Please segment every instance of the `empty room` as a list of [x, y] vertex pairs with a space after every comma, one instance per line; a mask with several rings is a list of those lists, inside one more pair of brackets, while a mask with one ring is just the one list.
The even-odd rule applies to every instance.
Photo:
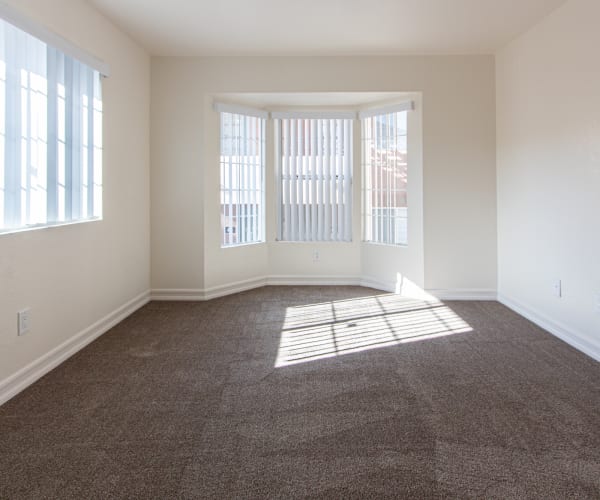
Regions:
[[600, 249], [600, 1], [591, 0], [0, 0], [0, 499], [125, 498], [448, 498], [499, 499], [600, 498]]

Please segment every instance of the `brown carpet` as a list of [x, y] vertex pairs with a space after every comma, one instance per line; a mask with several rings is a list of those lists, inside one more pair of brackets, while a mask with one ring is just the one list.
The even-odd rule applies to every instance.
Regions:
[[0, 499], [39, 498], [515, 498], [600, 498], [600, 365], [495, 302], [448, 302], [441, 304], [410, 301], [360, 287], [268, 287], [202, 303], [150, 303], [9, 402], [0, 408]]

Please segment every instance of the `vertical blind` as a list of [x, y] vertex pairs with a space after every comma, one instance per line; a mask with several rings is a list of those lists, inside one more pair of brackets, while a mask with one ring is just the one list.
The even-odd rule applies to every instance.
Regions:
[[220, 189], [222, 246], [230, 246], [264, 241], [264, 182], [265, 160], [265, 118], [232, 112], [220, 112], [220, 119]]
[[278, 239], [284, 241], [352, 241], [352, 120], [344, 118], [278, 118], [275, 125], [276, 135], [276, 152], [278, 187]]
[[102, 211], [102, 98], [99, 72], [6, 22], [0, 19], [0, 231], [100, 217]]
[[407, 180], [408, 169], [407, 154], [407, 111], [398, 111], [364, 117], [362, 125], [363, 179], [363, 197], [364, 237], [365, 241], [388, 244], [403, 245], [408, 244], [408, 225]]

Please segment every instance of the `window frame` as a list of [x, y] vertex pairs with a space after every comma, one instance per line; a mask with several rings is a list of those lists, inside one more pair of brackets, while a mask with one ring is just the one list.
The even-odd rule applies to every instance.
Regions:
[[[220, 248], [224, 249], [266, 243], [266, 123], [268, 114], [251, 108], [215, 103], [214, 108], [219, 114], [219, 184]], [[247, 180], [251, 177], [251, 167], [259, 167], [260, 181], [243, 189], [245, 201], [224, 203], [227, 193], [232, 199], [235, 190], [233, 186], [225, 189], [225, 184], [228, 179], [233, 185], [233, 164], [231, 160], [235, 155], [223, 155], [224, 149], [224, 115], [231, 115], [233, 132], [233, 116], [241, 117], [247, 120], [255, 120], [259, 127], [257, 135], [243, 138], [245, 142], [256, 140], [257, 144], [256, 154], [252, 155], [252, 149], [245, 146], [246, 157], [256, 156], [258, 160], [257, 164], [246, 161], [238, 163], [238, 173], [243, 168], [248, 169], [244, 174]], [[244, 204], [248, 205], [252, 199], [257, 208], [257, 214], [252, 218], [255, 229], [252, 239], [244, 241], [230, 241], [226, 241], [228, 235], [236, 234], [236, 239], [240, 233], [239, 229], [243, 229], [246, 233], [248, 225], [243, 228], [241, 223], [238, 227], [239, 217], [239, 207]], [[224, 170], [225, 163], [223, 158], [229, 158], [229, 176]], [[233, 206], [236, 208], [237, 219], [233, 227]], [[233, 152], [236, 146], [232, 140], [229, 144], [229, 150]], [[238, 200], [242, 199], [241, 191], [238, 187], [237, 194]], [[225, 215], [224, 206], [229, 206], [229, 214]], [[228, 215], [230, 224], [225, 226], [225, 219]], [[242, 148], [238, 140], [237, 148], [239, 153]], [[226, 231], [226, 228], [233, 228], [234, 232]], [[249, 200], [247, 195], [254, 191]], [[241, 134], [241, 128], [237, 131]], [[240, 185], [238, 175], [238, 186]]]
[[[274, 122], [276, 188], [277, 241], [285, 243], [307, 243], [314, 242], [337, 243], [349, 243], [353, 241], [354, 155], [354, 128], [355, 112], [272, 112]], [[290, 208], [298, 201], [296, 197], [300, 189], [304, 200], [315, 198], [296, 214]], [[289, 190], [290, 203], [285, 203], [284, 194]], [[291, 185], [294, 178], [303, 182], [298, 185]], [[298, 155], [301, 149], [309, 154]]]
[[[361, 125], [361, 134], [362, 212], [362, 239], [364, 243], [397, 247], [407, 247], [409, 243], [409, 190], [408, 177], [409, 112], [414, 109], [414, 102], [410, 101], [390, 107], [375, 109], [360, 113]], [[399, 113], [405, 113], [403, 119], [404, 133], [394, 133], [394, 156], [396, 165], [390, 168], [390, 150], [389, 146], [391, 126], [386, 129], [386, 134], [379, 137], [373, 132], [376, 119], [384, 117], [389, 126], [389, 117], [394, 116], [396, 120], [395, 128], [399, 130], [398, 117]], [[386, 197], [385, 205], [377, 207], [389, 213], [377, 217], [378, 222], [375, 231], [373, 221], [374, 217], [372, 201], [375, 197], [379, 198]], [[382, 169], [387, 168], [386, 178], [380, 177], [375, 188], [370, 180], [371, 172], [377, 168], [377, 162], [381, 165]], [[402, 165], [405, 165], [405, 179], [403, 188], [390, 188], [391, 183], [397, 184], [396, 176], [402, 176]], [[398, 193], [404, 193], [405, 203], [404, 207], [395, 206]], [[403, 209], [404, 215], [390, 215], [392, 209]], [[403, 150], [398, 148], [399, 138], [403, 138], [404, 146]], [[397, 158], [399, 154], [404, 156], [405, 163], [399, 163]], [[378, 148], [378, 141], [387, 143], [385, 148]], [[370, 150], [375, 142], [375, 153], [368, 153], [366, 149]], [[381, 188], [385, 181], [386, 190]], [[372, 121], [368, 125], [367, 120]], [[393, 196], [394, 202], [390, 202]]]
[[0, 5], [0, 20], [2, 24], [1, 87], [4, 115], [0, 117], [2, 133], [2, 155], [0, 169], [1, 208], [0, 213], [0, 236], [27, 231], [102, 220], [103, 202], [102, 163], [103, 102], [101, 80], [111, 72], [108, 65], [6, 5]]

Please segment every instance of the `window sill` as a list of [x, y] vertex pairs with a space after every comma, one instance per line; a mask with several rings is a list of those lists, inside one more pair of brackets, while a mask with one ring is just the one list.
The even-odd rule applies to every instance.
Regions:
[[33, 225], [24, 227], [5, 229], [0, 229], [0, 238], [4, 236], [9, 235], [24, 233], [68, 226], [80, 225], [86, 223], [102, 221], [104, 219], [101, 217], [92, 217], [94, 218], [81, 219], [81, 220], [62, 222], [49, 224], [45, 224]]
[[220, 248], [223, 249], [228, 249], [244, 247], [262, 245], [266, 244], [266, 241], [260, 241], [258, 242], [240, 243], [225, 245], [221, 245]]
[[408, 248], [408, 243], [402, 243], [398, 244], [388, 243], [375, 242], [367, 241], [362, 241], [363, 245], [364, 244], [375, 246], [378, 246], [396, 248]]
[[273, 242], [280, 244], [304, 244], [308, 245], [323, 244], [352, 244], [355, 242], [352, 240], [348, 241], [338, 240], [310, 240], [308, 241], [304, 240], [300, 241], [286, 240], [276, 240]]

